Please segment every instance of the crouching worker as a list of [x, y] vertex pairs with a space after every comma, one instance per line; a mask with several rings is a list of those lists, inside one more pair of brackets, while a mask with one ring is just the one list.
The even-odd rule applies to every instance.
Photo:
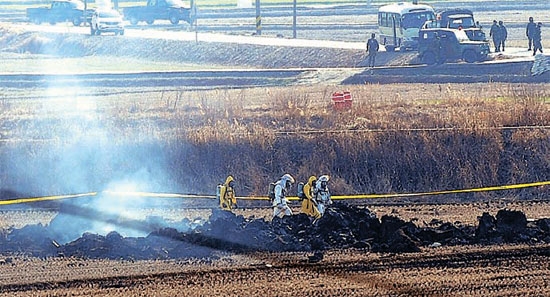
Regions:
[[273, 218], [278, 217], [282, 218], [283, 217], [292, 215], [292, 211], [288, 205], [287, 193], [289, 193], [291, 187], [294, 182], [294, 178], [289, 174], [286, 174], [281, 177], [281, 179], [275, 183], [274, 192], [274, 198], [272, 203], [273, 209]]
[[217, 194], [219, 202], [220, 209], [231, 211], [230, 210], [237, 208], [237, 203], [234, 188], [234, 179], [231, 175], [226, 178], [225, 184], [218, 185], [217, 190]]
[[316, 188], [315, 198], [317, 205], [318, 210], [321, 216], [323, 216], [325, 212], [327, 207], [332, 204], [331, 195], [327, 184], [329, 180], [330, 179], [328, 175], [323, 175], [317, 180], [315, 188]]
[[317, 179], [316, 176], [311, 176], [306, 184], [300, 183], [304, 187], [299, 186], [298, 193], [298, 197], [302, 200], [301, 207], [301, 212], [306, 214], [316, 219], [320, 219], [321, 215], [317, 207], [317, 203], [314, 199], [316, 192], [316, 187], [315, 189]]

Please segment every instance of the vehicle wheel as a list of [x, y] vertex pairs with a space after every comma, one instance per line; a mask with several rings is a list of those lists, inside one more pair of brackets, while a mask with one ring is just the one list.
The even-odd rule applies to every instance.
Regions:
[[468, 63], [473, 63], [477, 61], [478, 59], [477, 54], [472, 50], [468, 50], [464, 52], [463, 57], [464, 61], [466, 61]]
[[56, 22], [54, 21], [50, 21], [49, 24], [52, 25], [56, 25]]
[[37, 25], [40, 25], [42, 23], [40, 19], [38, 18], [36, 18], [32, 20], [32, 24], [33, 23]]
[[72, 21], [72, 24], [75, 26], [80, 26], [82, 22], [81, 21], [79, 17], [75, 17]]
[[437, 63], [435, 54], [431, 51], [428, 51], [424, 53], [421, 58], [422, 62], [423, 63], [429, 65], [433, 65]]
[[154, 20], [146, 20], [146, 22], [148, 25], [152, 25], [154, 22]]
[[129, 19], [131, 25], [135, 25], [134, 26], [138, 24], [139, 20], [134, 16], [131, 16]]
[[385, 47], [387, 52], [394, 52], [395, 50], [395, 46], [393, 45], [386, 45]]
[[179, 19], [178, 16], [173, 14], [173, 16], [172, 14], [169, 18], [170, 23], [174, 25], [177, 25], [179, 23]]

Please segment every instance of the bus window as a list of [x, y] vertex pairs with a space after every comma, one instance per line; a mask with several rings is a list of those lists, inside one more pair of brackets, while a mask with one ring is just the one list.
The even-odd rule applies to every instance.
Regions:
[[425, 22], [429, 20], [433, 20], [433, 14], [424, 12], [422, 13], [411, 13], [403, 15], [403, 22], [402, 26], [404, 29], [413, 28], [420, 28]]

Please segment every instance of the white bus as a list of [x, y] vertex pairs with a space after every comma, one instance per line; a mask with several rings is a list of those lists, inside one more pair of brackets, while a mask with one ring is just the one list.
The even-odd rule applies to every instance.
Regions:
[[431, 6], [423, 4], [400, 2], [379, 7], [378, 15], [378, 22], [380, 43], [384, 45], [387, 51], [392, 51], [398, 47], [402, 50], [412, 50], [417, 48], [418, 44], [418, 38], [419, 30], [424, 24], [427, 21], [435, 19], [435, 15], [434, 10]]

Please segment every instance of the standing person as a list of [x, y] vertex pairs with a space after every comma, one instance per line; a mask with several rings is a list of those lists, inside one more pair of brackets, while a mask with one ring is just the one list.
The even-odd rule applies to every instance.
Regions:
[[231, 175], [226, 178], [225, 184], [218, 185], [218, 195], [219, 205], [221, 209], [226, 210], [231, 210], [237, 207], [237, 203], [234, 188], [234, 179]]
[[[316, 184], [317, 180], [316, 176], [311, 176], [308, 181], [303, 187], [303, 192], [300, 198], [304, 199], [302, 201], [301, 212], [306, 214], [318, 220], [321, 216], [321, 215], [317, 207], [317, 203], [314, 198], [317, 192], [316, 188]], [[300, 192], [299, 195], [300, 197]]]
[[288, 216], [292, 215], [292, 211], [288, 205], [288, 200], [286, 196], [294, 182], [294, 178], [289, 174], [286, 174], [281, 177], [281, 179], [275, 183], [274, 194], [274, 198], [272, 203], [273, 209], [273, 218], [278, 217], [282, 218], [286, 215]]
[[373, 33], [372, 32], [370, 40], [369, 38], [366, 45], [366, 51], [368, 54], [368, 67], [374, 67], [376, 55], [379, 49], [379, 44], [377, 40], [376, 41], [375, 33]]
[[496, 20], [493, 20], [493, 23], [490, 29], [490, 31], [489, 33], [492, 38], [495, 49], [495, 52], [499, 52], [500, 50], [500, 42], [499, 38], [500, 34], [499, 29], [500, 29]]
[[530, 51], [532, 50], [532, 46], [534, 43], [533, 36], [535, 33], [535, 32], [537, 25], [534, 21], [533, 17], [529, 17], [529, 21], [526, 27], [526, 35], [528, 39], [528, 51]]
[[325, 212], [327, 207], [332, 204], [331, 195], [327, 184], [329, 180], [329, 176], [328, 175], [324, 175], [320, 177], [319, 176], [318, 182], [317, 180], [316, 187], [317, 191], [316, 196], [317, 205], [320, 215], [323, 216]]
[[500, 47], [501, 51], [505, 52], [505, 42], [507, 38], [507, 30], [503, 23], [502, 19], [500, 22], [499, 20], [499, 33]]
[[538, 49], [541, 52], [539, 53], [543, 53], [542, 45], [541, 40], [541, 29], [542, 23], [540, 22], [538, 22], [536, 27], [534, 31], [533, 38], [533, 55], [534, 57]]

